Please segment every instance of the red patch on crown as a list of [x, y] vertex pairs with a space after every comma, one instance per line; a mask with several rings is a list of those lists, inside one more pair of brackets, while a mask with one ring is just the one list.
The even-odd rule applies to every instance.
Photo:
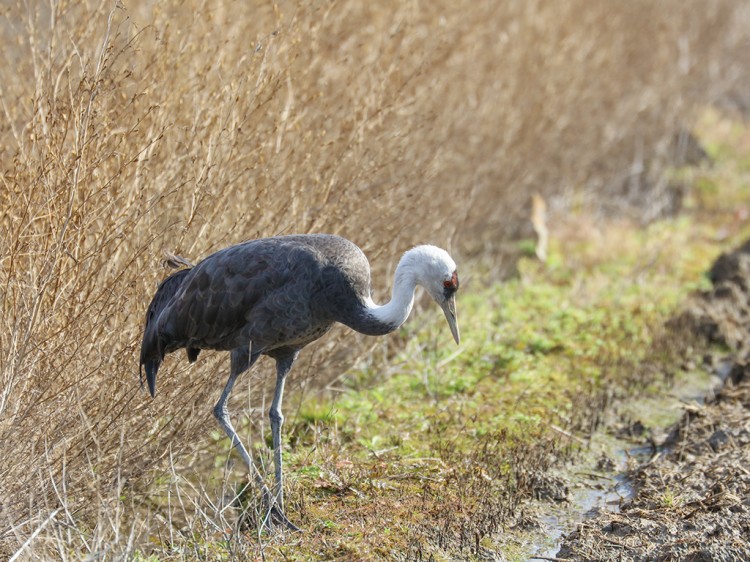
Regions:
[[458, 281], [457, 272], [453, 272], [452, 277], [450, 280], [446, 280], [443, 284], [445, 288], [450, 289], [457, 289], [459, 284]]

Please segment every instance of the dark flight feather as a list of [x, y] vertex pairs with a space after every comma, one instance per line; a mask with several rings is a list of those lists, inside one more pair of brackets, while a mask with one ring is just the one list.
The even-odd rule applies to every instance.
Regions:
[[[141, 384], [143, 379], [142, 371], [145, 366], [148, 385], [151, 396], [155, 396], [155, 381], [159, 366], [164, 356], [164, 349], [160, 342], [157, 327], [158, 318], [180, 288], [190, 272], [190, 269], [182, 269], [172, 274], [161, 282], [147, 310], [144, 332], [141, 348], [140, 361]], [[190, 357], [190, 350], [187, 351]]]

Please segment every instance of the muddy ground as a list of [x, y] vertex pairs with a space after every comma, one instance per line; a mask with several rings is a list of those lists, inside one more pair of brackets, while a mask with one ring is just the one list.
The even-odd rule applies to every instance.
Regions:
[[714, 288], [695, 296], [684, 313], [674, 320], [674, 328], [701, 337], [715, 349], [703, 357], [704, 363], [725, 381], [724, 386], [702, 404], [686, 407], [681, 419], [660, 443], [655, 444], [651, 458], [631, 469], [628, 474], [635, 491], [633, 497], [622, 502], [617, 512], [602, 511], [580, 523], [575, 531], [567, 535], [553, 560], [611, 561], [636, 560], [676, 560], [711, 561], [750, 560], [750, 240], [735, 251], [721, 256], [709, 272]]

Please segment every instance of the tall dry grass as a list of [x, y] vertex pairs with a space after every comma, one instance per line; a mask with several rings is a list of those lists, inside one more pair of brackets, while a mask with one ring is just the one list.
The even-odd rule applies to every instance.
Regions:
[[[651, 219], [670, 205], [670, 192], [659, 178], [675, 131], [697, 103], [705, 103], [747, 77], [748, 3], [739, 1], [589, 2], [380, 2], [213, 2], [20, 2], [3, 8], [1, 51], [6, 62], [0, 69], [2, 185], [0, 189], [0, 290], [2, 294], [0, 329], [0, 538], [13, 553], [39, 528], [51, 529], [74, 550], [91, 552], [118, 533], [127, 508], [117, 502], [126, 490], [136, 489], [148, 471], [198, 438], [212, 422], [209, 408], [224, 380], [221, 359], [215, 356], [191, 368], [175, 359], [164, 372], [155, 402], [138, 385], [137, 350], [144, 309], [163, 271], [158, 265], [165, 249], [196, 259], [235, 241], [280, 233], [323, 231], [344, 234], [359, 243], [372, 259], [379, 296], [384, 296], [397, 254], [422, 240], [447, 246], [459, 255], [495, 251], [524, 217], [531, 192], [542, 193], [556, 210], [577, 206], [625, 210]], [[302, 361], [301, 373], [316, 371], [337, 360], [333, 339], [324, 341]]]

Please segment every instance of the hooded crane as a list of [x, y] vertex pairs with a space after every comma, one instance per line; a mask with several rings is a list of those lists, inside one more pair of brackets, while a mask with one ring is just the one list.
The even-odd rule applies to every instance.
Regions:
[[[189, 362], [194, 362], [202, 349], [226, 350], [231, 354], [231, 368], [228, 381], [214, 409], [215, 417], [241, 455], [261, 493], [266, 512], [264, 525], [270, 528], [274, 525], [299, 530], [284, 514], [281, 433], [283, 418], [281, 408], [285, 380], [301, 348], [324, 335], [336, 321], [366, 335], [384, 335], [395, 330], [405, 322], [412, 309], [416, 285], [422, 285], [443, 310], [454, 339], [459, 344], [459, 332], [456, 319], [455, 294], [459, 286], [456, 264], [446, 251], [431, 245], [417, 246], [405, 252], [396, 269], [391, 301], [379, 306], [371, 298], [370, 266], [362, 250], [350, 241], [335, 235], [314, 234], [275, 237], [248, 241], [218, 251], [191, 268], [176, 271], [160, 284], [148, 308], [140, 355], [140, 367], [145, 369], [150, 395], [155, 396], [157, 371], [166, 354], [185, 347]], [[275, 359], [277, 375], [274, 397], [269, 412], [274, 453], [275, 487], [272, 495], [233, 427], [228, 414], [227, 400], [238, 376], [251, 367], [263, 353]]]

